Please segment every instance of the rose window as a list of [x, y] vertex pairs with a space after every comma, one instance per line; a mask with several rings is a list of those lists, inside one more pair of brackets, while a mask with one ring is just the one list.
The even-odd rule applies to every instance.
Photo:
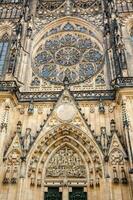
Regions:
[[55, 57], [57, 64], [64, 66], [70, 66], [78, 63], [80, 59], [80, 50], [79, 52], [76, 48], [70, 47], [65, 47], [61, 49], [56, 53]]
[[91, 78], [102, 68], [103, 64], [103, 52], [101, 47], [97, 40], [85, 34], [71, 32], [71, 33], [66, 31], [62, 33], [56, 34], [51, 37], [47, 37], [41, 50], [38, 50], [35, 57], [33, 59], [33, 70], [35, 74], [44, 79], [53, 83], [59, 84], [63, 83], [63, 81], [67, 76], [67, 78], [71, 84], [75, 83], [79, 83]]

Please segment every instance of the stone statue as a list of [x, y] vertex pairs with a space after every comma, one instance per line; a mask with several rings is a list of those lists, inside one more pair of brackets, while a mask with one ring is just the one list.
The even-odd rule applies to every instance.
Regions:
[[100, 113], [104, 113], [105, 111], [104, 105], [101, 98], [100, 97], [99, 107], [99, 111]]
[[10, 181], [10, 168], [8, 167], [5, 173], [4, 179], [3, 180], [3, 184], [8, 184]]
[[29, 104], [28, 110], [28, 114], [33, 114], [34, 113], [34, 109], [33, 100], [31, 100], [31, 102]]
[[31, 136], [30, 132], [31, 134], [31, 130], [32, 129], [28, 128], [26, 129], [26, 133], [23, 140], [23, 147], [25, 151], [28, 151], [31, 143]]
[[18, 170], [17, 167], [15, 167], [12, 174], [11, 183], [13, 184], [17, 183], [18, 174]]

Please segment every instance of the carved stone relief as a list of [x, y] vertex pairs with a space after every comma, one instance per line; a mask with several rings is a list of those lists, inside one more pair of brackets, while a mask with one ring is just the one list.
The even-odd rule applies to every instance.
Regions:
[[[37, 7], [37, 11], [36, 14], [38, 18], [45, 19], [44, 22], [44, 23], [48, 23], [52, 21], [54, 20], [52, 19], [57, 19], [66, 16], [77, 16], [78, 14], [78, 17], [85, 19], [85, 20], [90, 22], [99, 28], [102, 29], [102, 18], [101, 9], [101, 5], [99, 1], [95, 1], [91, 0], [91, 1], [70, 0], [66, 1], [64, 0], [60, 0], [56, 1], [52, 0], [53, 1], [48, 1], [42, 2], [41, 0]], [[95, 21], [94, 19], [95, 17]]]
[[86, 176], [86, 170], [83, 162], [79, 155], [74, 151], [70, 148], [66, 146], [65, 146], [57, 152], [50, 160], [48, 166], [46, 170], [46, 177], [63, 177], [80, 178], [85, 178]]
[[117, 149], [113, 151], [110, 156], [110, 161], [112, 165], [123, 165], [124, 163], [124, 156], [122, 152], [118, 149]]
[[11, 183], [13, 184], [17, 183], [18, 177], [19, 179], [20, 164], [21, 160], [20, 159], [20, 152], [19, 152], [15, 150], [11, 152], [10, 152], [6, 161], [6, 168], [3, 180], [3, 184], [7, 184]]

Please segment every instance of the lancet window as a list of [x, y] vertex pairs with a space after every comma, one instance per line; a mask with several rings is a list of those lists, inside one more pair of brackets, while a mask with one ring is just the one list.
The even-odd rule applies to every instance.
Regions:
[[2, 75], [4, 71], [7, 59], [7, 56], [9, 44], [9, 39], [8, 34], [4, 34], [0, 40], [0, 75]]

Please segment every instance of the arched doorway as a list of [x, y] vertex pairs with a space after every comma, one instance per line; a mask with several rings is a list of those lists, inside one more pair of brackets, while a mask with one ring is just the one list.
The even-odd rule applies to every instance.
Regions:
[[103, 176], [102, 155], [97, 145], [88, 135], [77, 128], [67, 124], [65, 124], [51, 131], [36, 142], [36, 146], [31, 150], [29, 160], [28, 173], [30, 180], [30, 185], [36, 187], [40, 187], [42, 194], [42, 199], [48, 200], [53, 198], [66, 200], [70, 199], [87, 200], [87, 189], [88, 185], [93, 187], [96, 184], [100, 184], [100, 180]]

